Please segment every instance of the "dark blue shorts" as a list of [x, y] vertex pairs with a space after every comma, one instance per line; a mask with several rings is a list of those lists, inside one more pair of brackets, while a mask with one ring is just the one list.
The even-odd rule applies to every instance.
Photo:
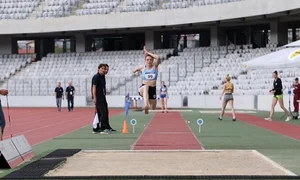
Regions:
[[166, 98], [167, 95], [165, 94], [161, 94], [160, 97], [160, 98], [164, 99], [162, 98]]
[[5, 124], [5, 119], [4, 114], [2, 109], [1, 100], [0, 102], [0, 126], [2, 130], [2, 134], [4, 132]]

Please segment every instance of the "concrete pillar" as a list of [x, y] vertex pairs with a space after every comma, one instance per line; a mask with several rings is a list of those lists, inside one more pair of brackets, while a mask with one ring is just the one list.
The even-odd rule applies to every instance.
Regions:
[[129, 36], [124, 36], [122, 40], [123, 40], [122, 45], [122, 49], [125, 50], [129, 50], [129, 44], [130, 40]]
[[145, 44], [148, 49], [154, 49], [154, 32], [152, 31], [146, 31], [145, 34]]
[[292, 41], [296, 41], [297, 39], [296, 27], [293, 27], [292, 30]]
[[218, 46], [218, 39], [219, 29], [217, 25], [210, 28], [210, 45], [213, 46]]
[[286, 45], [288, 42], [288, 27], [286, 23], [281, 23], [277, 20], [273, 21], [272, 21], [270, 25], [271, 33], [271, 43], [274, 43], [282, 45]]
[[155, 32], [154, 35], [154, 49], [162, 49], [162, 48], [161, 33], [157, 32]]
[[0, 36], [0, 54], [11, 54], [12, 52], [12, 38], [9, 36]]
[[75, 35], [76, 41], [76, 52], [85, 52], [85, 38], [83, 34], [77, 34]]
[[218, 24], [210, 28], [210, 46], [225, 46], [226, 44], [226, 31], [225, 29], [221, 27]]

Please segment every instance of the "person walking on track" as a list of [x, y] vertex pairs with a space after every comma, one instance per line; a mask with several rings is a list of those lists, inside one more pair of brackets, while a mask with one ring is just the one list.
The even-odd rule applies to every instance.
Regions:
[[58, 82], [58, 85], [55, 89], [56, 102], [57, 106], [59, 112], [61, 112], [61, 107], [62, 101], [64, 98], [63, 93], [64, 91], [62, 87], [61, 86], [61, 82]]
[[72, 83], [70, 80], [68, 86], [66, 89], [66, 95], [68, 106], [69, 113], [71, 110], [72, 112], [74, 107], [74, 103], [75, 89], [73, 85], [72, 87]]

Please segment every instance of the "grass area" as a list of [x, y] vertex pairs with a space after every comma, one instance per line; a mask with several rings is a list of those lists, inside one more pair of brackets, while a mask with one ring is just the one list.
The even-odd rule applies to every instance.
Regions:
[[[297, 174], [300, 175], [300, 170], [299, 166], [300, 158], [300, 145], [299, 141], [294, 140], [248, 124], [239, 121], [235, 122], [232, 121], [231, 118], [224, 117], [222, 122], [217, 119], [218, 114], [200, 114], [197, 110], [192, 112], [188, 112], [180, 113], [183, 115], [184, 119], [190, 121], [189, 125], [192, 130], [196, 136], [201, 142], [205, 149], [253, 149], [258, 151], [275, 161], [279, 164]], [[204, 124], [199, 135], [199, 129], [196, 120], [201, 117], [204, 121]]]
[[[34, 152], [36, 156], [31, 162], [40, 158], [44, 156], [57, 149], [74, 149], [97, 150], [130, 150], [132, 146], [143, 131], [147, 125], [153, 117], [154, 113], [150, 113], [146, 115], [142, 112], [136, 112], [130, 111], [130, 119], [134, 117], [137, 121], [135, 128], [135, 134], [132, 133], [132, 126], [128, 122], [128, 129], [130, 133], [126, 134], [122, 134], [123, 120], [124, 122], [125, 114], [123, 113], [118, 115], [110, 118], [110, 125], [119, 132], [107, 135], [99, 134], [92, 134], [92, 129], [91, 125], [87, 126], [83, 128], [63, 136], [57, 137], [53, 139], [40, 144], [38, 144], [32, 147]], [[0, 177], [3, 177], [13, 171], [11, 170], [5, 170], [1, 173], [0, 171]], [[23, 164], [16, 169], [18, 169], [29, 163], [29, 162]]]

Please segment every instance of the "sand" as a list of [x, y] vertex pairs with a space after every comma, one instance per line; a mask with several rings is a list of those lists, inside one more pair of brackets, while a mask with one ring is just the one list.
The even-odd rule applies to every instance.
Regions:
[[289, 171], [254, 150], [245, 151], [239, 150], [226, 151], [82, 151], [67, 159], [66, 163], [55, 169], [49, 172], [46, 176], [91, 176], [142, 175], [296, 175]]

